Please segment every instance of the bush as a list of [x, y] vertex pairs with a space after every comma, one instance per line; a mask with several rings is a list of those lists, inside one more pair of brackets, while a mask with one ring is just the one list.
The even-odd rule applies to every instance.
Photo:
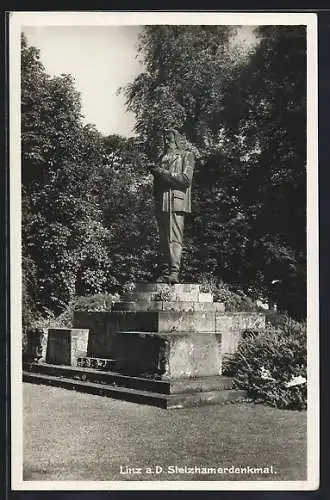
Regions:
[[212, 293], [215, 301], [224, 303], [226, 311], [231, 312], [241, 312], [245, 311], [254, 312], [259, 311], [260, 309], [254, 300], [253, 300], [240, 289], [234, 285], [228, 285], [219, 280], [211, 273], [200, 273], [197, 278], [197, 282], [200, 283], [202, 292], [208, 292]]
[[98, 312], [111, 311], [113, 303], [119, 299], [119, 295], [115, 294], [96, 294], [94, 295], [82, 296], [74, 298], [69, 304], [65, 310], [56, 318], [57, 326], [73, 327], [73, 317], [74, 311], [91, 311]]
[[258, 332], [248, 331], [243, 334], [236, 353], [225, 359], [223, 373], [234, 377], [234, 384], [238, 388], [247, 390], [248, 396], [256, 403], [260, 402], [277, 408], [302, 410], [307, 408], [307, 362], [306, 325], [281, 316], [282, 322], [280, 328], [268, 324], [264, 330]]
[[197, 276], [197, 281], [201, 286], [201, 292], [207, 293], [209, 292], [213, 294], [215, 294], [217, 290], [219, 285], [218, 281], [215, 276], [211, 273], [202, 273]]
[[214, 293], [214, 300], [218, 302], [223, 302], [225, 305], [225, 310], [228, 312], [255, 312], [260, 310], [255, 301], [254, 301], [242, 291], [238, 289], [234, 291], [223, 285], [223, 286], [218, 288]]
[[78, 297], [72, 302], [71, 307], [73, 311], [112, 311], [112, 305], [114, 302], [119, 300], [119, 295], [115, 294], [114, 295], [110, 294], [96, 294], [94, 295], [84, 296]]
[[71, 328], [73, 325], [73, 315], [74, 311], [111, 311], [113, 302], [119, 300], [119, 295], [115, 294], [94, 294], [96, 295], [83, 296], [77, 297], [71, 300], [63, 312], [59, 315], [55, 317], [54, 313], [48, 310], [43, 317], [39, 316], [31, 320], [30, 328], [42, 329], [53, 328]]

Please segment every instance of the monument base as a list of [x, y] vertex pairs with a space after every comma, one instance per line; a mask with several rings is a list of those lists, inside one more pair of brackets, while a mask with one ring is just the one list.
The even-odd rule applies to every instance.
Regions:
[[222, 376], [222, 362], [225, 355], [235, 352], [242, 332], [248, 329], [264, 328], [265, 315], [257, 313], [226, 313], [224, 304], [213, 302], [212, 294], [201, 292], [199, 284], [181, 284], [169, 285], [153, 283], [137, 283], [133, 290], [124, 294], [119, 302], [115, 303], [111, 311], [75, 311], [73, 329], [49, 329], [46, 362], [24, 364], [23, 381], [53, 385], [129, 401], [167, 408], [179, 408], [209, 404], [219, 404], [246, 399], [245, 391], [234, 389], [232, 379]]
[[[220, 375], [222, 362], [221, 347], [221, 341], [222, 335], [214, 332], [206, 332], [202, 333], [192, 332], [125, 332], [112, 333], [111, 340], [111, 348], [112, 356], [116, 361], [114, 367], [115, 371], [123, 374], [161, 379], [184, 378]], [[99, 356], [95, 352], [93, 356]]]
[[38, 384], [54, 386], [131, 402], [155, 406], [166, 409], [193, 407], [209, 404], [223, 404], [241, 401], [246, 398], [246, 391], [234, 389], [232, 379], [224, 376], [211, 376], [165, 380], [161, 380], [123, 375], [115, 372], [76, 367], [61, 366], [42, 363], [23, 363], [23, 381]]

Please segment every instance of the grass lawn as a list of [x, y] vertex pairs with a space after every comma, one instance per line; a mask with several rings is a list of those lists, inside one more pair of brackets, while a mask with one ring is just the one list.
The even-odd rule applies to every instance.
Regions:
[[[24, 480], [80, 480], [91, 481], [128, 480], [253, 480], [306, 480], [306, 412], [288, 411], [250, 404], [240, 404], [220, 406], [207, 406], [191, 409], [165, 410], [57, 388], [24, 383]], [[168, 466], [225, 468], [230, 467], [273, 467], [274, 474], [246, 474], [218, 473], [214, 474], [168, 473]], [[155, 468], [156, 466], [163, 467], [163, 472], [157, 475], [148, 473], [147, 467]], [[140, 474], [123, 474], [127, 467], [142, 469]]]

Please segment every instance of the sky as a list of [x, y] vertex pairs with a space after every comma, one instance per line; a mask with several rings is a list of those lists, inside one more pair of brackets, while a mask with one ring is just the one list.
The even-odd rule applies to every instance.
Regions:
[[[53, 76], [68, 73], [74, 77], [76, 88], [81, 94], [82, 106], [82, 112], [85, 117], [84, 121], [95, 125], [97, 129], [105, 135], [118, 134], [128, 137], [134, 134], [133, 130], [135, 121], [133, 113], [127, 112], [124, 95], [117, 95], [118, 88], [127, 85], [143, 70], [143, 66], [137, 59], [137, 53], [138, 35], [143, 27], [128, 25], [116, 26], [112, 25], [104, 26], [42, 26], [23, 26], [21, 30], [25, 33], [29, 45], [37, 47], [40, 51], [40, 57], [47, 73]], [[237, 41], [243, 43], [246, 47], [255, 42], [255, 38], [252, 32], [253, 26], [243, 26], [238, 29]]]
[[129, 136], [133, 134], [134, 120], [134, 114], [127, 112], [125, 108], [125, 99], [123, 95], [116, 95], [117, 89], [130, 83], [143, 68], [136, 58], [138, 37], [141, 26], [30, 26], [21, 28], [28, 40], [28, 44], [40, 48], [40, 58], [47, 73], [53, 76], [68, 73], [74, 77], [77, 90], [81, 93], [82, 103], [82, 112], [85, 117], [85, 123], [95, 124], [96, 128], [105, 135], [114, 134]]

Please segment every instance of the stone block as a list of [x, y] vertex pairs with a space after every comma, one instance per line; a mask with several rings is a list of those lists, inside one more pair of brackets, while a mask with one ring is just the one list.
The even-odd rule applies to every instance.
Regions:
[[194, 290], [193, 291], [187, 292], [181, 292], [176, 294], [174, 300], [181, 301], [198, 301], [199, 299], [199, 292]]
[[166, 376], [169, 378], [175, 378], [205, 376], [218, 375], [221, 373], [221, 335], [210, 333], [206, 333], [202, 335], [189, 333], [182, 335], [170, 336], [167, 352], [167, 367]]
[[224, 312], [225, 308], [224, 304], [219, 302], [203, 302], [181, 301], [178, 302], [174, 301], [162, 301], [128, 302], [120, 301], [113, 304], [113, 311], [147, 312], [164, 311], [181, 311], [190, 312], [194, 311], [205, 312], [209, 311], [212, 312]]
[[246, 330], [257, 329], [261, 329], [265, 327], [265, 314], [249, 312], [233, 313], [216, 314], [216, 332], [221, 333], [222, 335], [222, 352], [223, 356], [234, 353], [237, 349], [242, 333]]
[[194, 305], [194, 311], [207, 311], [224, 312], [225, 310], [225, 306], [223, 303], [219, 302], [195, 302]]
[[233, 324], [233, 314], [231, 313], [227, 313], [223, 314], [216, 314], [215, 321], [215, 326], [216, 332], [225, 333], [231, 331]]
[[123, 334], [114, 334], [112, 341], [112, 357], [117, 359], [115, 370], [126, 375], [150, 377], [166, 379], [176, 379], [219, 375], [221, 371], [221, 335], [213, 333], [200, 334], [191, 332], [166, 334], [158, 333], [134, 332], [127, 332]]
[[120, 301], [113, 304], [113, 311], [136, 311], [134, 312], [143, 311], [147, 312], [152, 311], [158, 311], [163, 310], [163, 301]]
[[179, 311], [186, 312], [193, 312], [194, 310], [194, 302], [190, 301], [182, 301], [178, 302], [174, 301], [162, 301], [162, 310], [165, 311], [172, 311], [181, 312]]
[[[204, 390], [200, 390], [189, 392], [169, 393], [161, 393], [148, 390], [142, 390], [125, 386], [119, 386], [112, 384], [106, 384], [100, 383], [100, 377], [94, 382], [82, 378], [82, 374], [74, 374], [72, 368], [70, 371], [70, 377], [66, 374], [63, 366], [57, 367], [50, 365], [35, 364], [29, 367], [28, 371], [23, 371], [23, 381], [25, 382], [55, 386], [101, 396], [105, 396], [141, 404], [146, 404], [166, 409], [175, 408], [194, 407], [209, 404], [225, 404], [229, 402], [238, 402], [246, 399], [246, 391], [230, 389], [225, 389], [221, 387], [214, 390], [207, 390], [207, 384], [203, 384]], [[39, 368], [51, 367], [53, 374], [40, 373]], [[133, 380], [135, 377], [126, 377], [126, 380]], [[88, 377], [90, 377], [93, 370], [88, 371]], [[143, 381], [148, 383], [148, 378]], [[94, 369], [94, 374], [98, 372]], [[184, 379], [186, 384], [188, 379]], [[211, 377], [202, 377], [208, 379]]]
[[209, 332], [215, 332], [215, 312], [204, 312], [198, 311], [188, 312], [166, 311], [158, 312], [158, 329], [155, 331], [162, 332], [171, 332], [175, 331], [182, 332], [194, 332], [198, 333]]
[[156, 291], [144, 292], [139, 292], [133, 291], [122, 294], [121, 299], [123, 301], [128, 301], [126, 302], [135, 301], [139, 302], [141, 301], [145, 302], [152, 301], [198, 301], [199, 297], [198, 293], [196, 290], [184, 292], [176, 292], [173, 288], [166, 291], [160, 292]]
[[242, 330], [251, 330], [260, 329], [265, 327], [265, 314], [261, 313], [248, 312], [244, 312], [234, 313], [227, 312], [224, 314], [216, 314], [216, 331], [222, 332], [229, 329]]
[[48, 338], [48, 328], [35, 328], [27, 331], [27, 344], [24, 350], [24, 355], [27, 359], [34, 360], [40, 362], [45, 362], [46, 358]]
[[121, 301], [130, 302], [147, 302], [157, 300], [158, 296], [158, 292], [154, 291], [155, 292], [149, 291], [151, 292], [141, 292], [132, 291], [124, 293], [120, 296]]
[[199, 295], [199, 302], [213, 302], [213, 297], [212, 293], [207, 292], [200, 292]]
[[131, 311], [93, 312], [79, 311], [74, 312], [74, 324], [75, 328], [89, 328], [95, 337], [95, 333], [101, 336], [121, 331], [169, 332], [174, 331], [215, 332], [215, 311], [148, 311], [150, 312], [140, 311], [137, 312]]
[[[233, 389], [233, 380], [232, 378], [219, 375], [208, 375], [208, 376], [184, 378], [174, 378], [167, 381], [169, 387], [168, 394], [179, 394], [199, 392], [218, 391], [229, 390]], [[159, 383], [165, 383], [165, 380]]]
[[136, 283], [134, 291], [139, 292], [160, 292], [169, 290], [173, 290], [176, 294], [191, 292], [200, 293], [200, 285], [198, 284], [186, 283], [182, 283], [170, 285], [165, 283]]
[[48, 335], [47, 352], [46, 359], [47, 363], [77, 366], [77, 358], [87, 355], [87, 349], [89, 330], [87, 329], [62, 329], [48, 329]]
[[172, 285], [159, 283], [137, 283], [131, 291], [124, 293], [121, 297], [121, 301], [142, 301], [146, 302], [154, 300], [179, 301], [198, 301], [200, 293], [200, 285], [196, 284], [176, 284]]

